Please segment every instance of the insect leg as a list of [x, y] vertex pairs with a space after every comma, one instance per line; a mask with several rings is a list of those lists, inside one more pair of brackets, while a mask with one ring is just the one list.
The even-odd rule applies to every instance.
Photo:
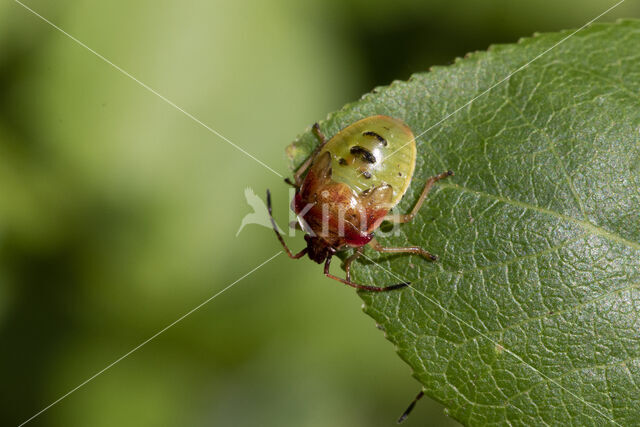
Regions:
[[312, 125], [312, 130], [313, 132], [316, 136], [320, 143], [320, 146], [323, 146], [326, 142], [327, 141], [325, 136], [320, 129], [318, 123], [314, 123], [313, 127]]
[[[309, 157], [305, 161], [296, 171], [294, 175], [295, 186], [299, 187], [301, 183], [301, 177], [311, 164], [318, 153], [324, 146], [327, 142], [326, 138], [320, 129], [318, 123], [315, 123], [312, 128], [313, 132], [319, 141], [319, 143]], [[291, 185], [293, 184], [287, 179], [284, 180]]]
[[292, 253], [284, 241], [278, 230], [278, 228], [273, 217], [272, 212], [271, 199], [270, 192], [271, 191], [267, 190], [267, 205], [271, 223], [274, 231], [278, 239], [282, 245], [286, 252], [289, 257], [293, 259], [298, 259], [305, 255], [307, 251], [307, 248], [305, 248], [296, 254], [292, 254]]
[[349, 286], [362, 290], [366, 290], [376, 292], [389, 291], [402, 288], [407, 286], [411, 283], [406, 282], [384, 287], [371, 286], [358, 284], [354, 283], [349, 280], [343, 279], [331, 274], [329, 270], [331, 261], [332, 255], [329, 255], [325, 261], [324, 272], [325, 276], [338, 281]]
[[397, 421], [398, 424], [402, 423], [409, 415], [414, 408], [416, 404], [424, 395], [424, 391], [421, 390], [407, 408]]
[[434, 183], [440, 180], [448, 177], [454, 174], [450, 169], [448, 171], [432, 177], [428, 179], [418, 200], [409, 214], [399, 215], [400, 216], [392, 215], [387, 215], [384, 219], [387, 221], [398, 223], [403, 223], [410, 222], [415, 216], [420, 209], [424, 202]]
[[346, 259], [344, 263], [344, 266], [346, 274], [346, 280], [350, 282], [350, 271], [351, 263], [361, 255], [363, 251], [363, 247], [358, 247], [353, 254]]
[[298, 185], [293, 182], [288, 178], [286, 178], [285, 177], [284, 182], [291, 186], [295, 188], [298, 188]]
[[414, 254], [419, 255], [427, 259], [435, 262], [438, 258], [437, 256], [430, 253], [422, 248], [417, 246], [401, 247], [383, 247], [374, 237], [368, 244], [375, 250], [379, 252], [388, 253], [410, 253]]

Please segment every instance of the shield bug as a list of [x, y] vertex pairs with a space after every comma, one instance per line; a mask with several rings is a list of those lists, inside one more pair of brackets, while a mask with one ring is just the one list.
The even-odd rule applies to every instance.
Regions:
[[[297, 216], [300, 228], [304, 230], [307, 247], [295, 254], [290, 251], [279, 232], [272, 215], [270, 193], [267, 189], [267, 205], [275, 233], [290, 258], [297, 259], [306, 255], [319, 264], [324, 262], [324, 274], [328, 277], [358, 289], [373, 291], [388, 291], [408, 286], [406, 282], [383, 287], [358, 284], [351, 281], [350, 274], [351, 263], [363, 253], [364, 246], [368, 245], [376, 251], [388, 253], [409, 253], [419, 255], [431, 261], [438, 260], [436, 256], [417, 246], [399, 247], [384, 247], [374, 237], [374, 232], [384, 220], [400, 223], [410, 222], [421, 207], [434, 183], [453, 174], [450, 170], [428, 179], [417, 202], [409, 214], [397, 216], [388, 215], [389, 211], [398, 204], [411, 183], [415, 167], [416, 147], [414, 135], [408, 126], [399, 119], [381, 115], [376, 115], [358, 121], [348, 126], [327, 141], [316, 122], [312, 129], [320, 143], [309, 157], [294, 173], [294, 181], [285, 181], [296, 188], [292, 208]], [[354, 253], [345, 260], [346, 280], [329, 273], [331, 260], [336, 252], [354, 248]], [[392, 160], [385, 162], [392, 155]]]

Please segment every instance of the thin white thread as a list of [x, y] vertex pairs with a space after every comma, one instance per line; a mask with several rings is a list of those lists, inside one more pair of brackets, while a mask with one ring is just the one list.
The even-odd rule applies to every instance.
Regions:
[[606, 14], [624, 2], [626, 0], [622, 0], [617, 3], [600, 14], [546, 50], [525, 64], [509, 74], [504, 78], [488, 88], [481, 93], [434, 124], [416, 136], [410, 141], [400, 147], [382, 160], [381, 164], [401, 150], [410, 143], [415, 142], [422, 136], [432, 129], [438, 126], [455, 114], [468, 106], [480, 97], [486, 94], [499, 85], [506, 81], [515, 74], [521, 71], [527, 67], [532, 63], [544, 55], [593, 23], [598, 19]]
[[[526, 361], [520, 356], [503, 345], [495, 341], [468, 322], [461, 318], [451, 311], [441, 305], [438, 301], [422, 292], [410, 284], [406, 285], [422, 296], [430, 302], [435, 305], [448, 315], [453, 317], [476, 332], [480, 336], [486, 339], [493, 344], [502, 348], [504, 352], [506, 352], [531, 369], [546, 380], [556, 385], [563, 390], [585, 404], [610, 421], [622, 427], [620, 424], [599, 409], [594, 405], [582, 398], [553, 379], [543, 373], [535, 367]], [[393, 272], [387, 269], [363, 253], [361, 255], [371, 262], [404, 283], [409, 283], [409, 281], [399, 276]]]
[[135, 77], [125, 70], [91, 48], [72, 35], [68, 33], [58, 26], [18, 0], [13, 0], [18, 4], [75, 42], [129, 78], [137, 83], [145, 89], [158, 97], [174, 108], [181, 112], [188, 117], [244, 154], [283, 179], [283, 176], [238, 145], [188, 112]]
[[[201, 121], [141, 81], [88, 46], [18, 0], [13, 0], [18, 4], [101, 59], [105, 62], [149, 91], [202, 126], [275, 174], [282, 178], [283, 176], [212, 128]], [[104, 368], [19, 425], [21, 427], [37, 417], [106, 371], [191, 314], [282, 253], [281, 251], [270, 258], [176, 320]], [[469, 105], [477, 99], [490, 91], [571, 37], [591, 24], [596, 20], [624, 2], [626, 0], [622, 0], [569, 35], [516, 70], [428, 128], [412, 139], [415, 141], [426, 133]], [[618, 423], [593, 405], [566, 388], [531, 365], [514, 352], [501, 345], [505, 352], [511, 355], [533, 370], [538, 374], [589, 406], [604, 417], [618, 425]], [[412, 289], [437, 306], [446, 313], [454, 317], [459, 321], [463, 323], [493, 344], [499, 344], [455, 314], [442, 306], [435, 300], [412, 286], [407, 285]], [[362, 255], [376, 265], [400, 280], [404, 280], [374, 261], [363, 253]], [[409, 142], [393, 152], [383, 160], [383, 162], [410, 143]]]
[[145, 345], [175, 325], [217, 297], [254, 272], [269, 262], [282, 253], [282, 251], [280, 251], [223, 289], [207, 299], [165, 327], [135, 347], [105, 367], [75, 387], [26, 420], [21, 423], [18, 427], [21, 427], [28, 423], [85, 385]]

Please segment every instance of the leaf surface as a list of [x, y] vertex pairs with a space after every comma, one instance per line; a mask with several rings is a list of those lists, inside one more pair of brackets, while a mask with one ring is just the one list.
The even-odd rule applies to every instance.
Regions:
[[[428, 177], [452, 168], [457, 175], [437, 184], [415, 220], [399, 227], [399, 234], [378, 237], [385, 246], [420, 245], [441, 257], [433, 264], [414, 256], [380, 254], [367, 248], [365, 260], [354, 264], [353, 277], [361, 283], [382, 285], [409, 280], [412, 288], [381, 294], [361, 293], [366, 313], [375, 319], [431, 397], [445, 404], [453, 417], [467, 425], [512, 424], [632, 425], [640, 420], [640, 122], [640, 22], [628, 20], [610, 24], [595, 24], [572, 35], [572, 31], [534, 36], [512, 45], [498, 45], [413, 77], [376, 90], [335, 113], [319, 125], [329, 137], [360, 118], [380, 113], [403, 119], [417, 135], [418, 158], [412, 185], [398, 207], [398, 212], [409, 212]], [[316, 141], [308, 131], [286, 150], [294, 166], [309, 154]]]

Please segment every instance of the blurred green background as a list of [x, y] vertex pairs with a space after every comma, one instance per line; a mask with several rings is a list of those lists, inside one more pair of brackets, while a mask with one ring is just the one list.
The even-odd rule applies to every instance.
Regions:
[[[287, 220], [287, 186], [277, 177], [14, 2], [5, 0], [0, 7], [0, 425], [17, 425], [281, 249], [270, 230], [249, 225], [236, 237], [242, 216], [252, 211], [244, 199], [244, 189], [251, 186], [260, 196], [271, 187], [280, 224]], [[288, 173], [284, 149], [304, 128], [378, 85], [384, 85], [497, 42], [514, 42], [535, 32], [579, 27], [615, 3], [601, 0], [530, 1], [290, 0], [139, 1], [23, 0], [28, 5], [284, 175]], [[32, 421], [33, 426], [390, 426], [420, 388], [372, 320], [360, 312], [361, 302], [353, 290], [322, 277], [321, 267], [308, 260], [295, 262], [280, 256]], [[405, 425], [455, 425], [439, 404], [423, 400]], [[603, 19], [640, 16], [638, 2], [627, 1]], [[302, 246], [300, 235], [291, 244]]]

